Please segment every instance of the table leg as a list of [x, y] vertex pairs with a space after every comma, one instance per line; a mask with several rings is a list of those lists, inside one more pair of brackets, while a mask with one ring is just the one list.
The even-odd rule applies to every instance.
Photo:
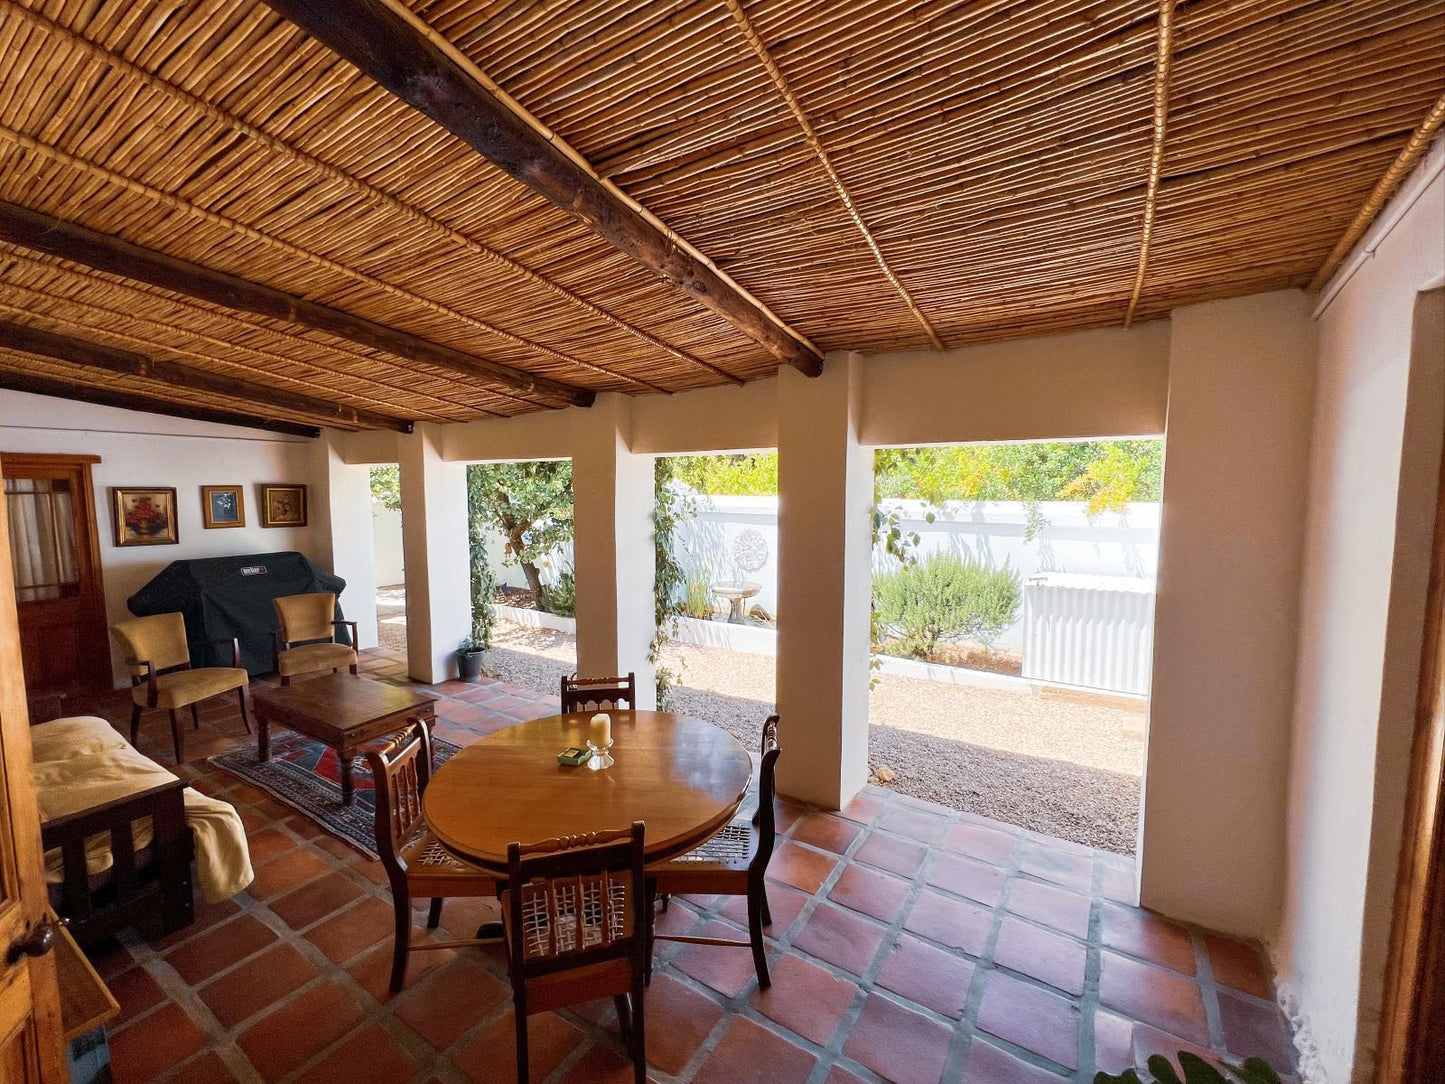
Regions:
[[263, 715], [257, 712], [257, 725], [258, 759], [263, 762], [269, 760], [269, 734], [268, 719]]
[[348, 806], [352, 804], [354, 792], [354, 784], [352, 774], [352, 758], [348, 751], [343, 751], [338, 754], [341, 778], [342, 804]]

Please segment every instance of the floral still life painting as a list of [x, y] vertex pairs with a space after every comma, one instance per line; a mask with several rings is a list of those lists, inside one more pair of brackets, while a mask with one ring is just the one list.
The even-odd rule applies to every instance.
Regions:
[[179, 543], [175, 489], [158, 487], [113, 487], [112, 495], [114, 538], [116, 547], [175, 544]]

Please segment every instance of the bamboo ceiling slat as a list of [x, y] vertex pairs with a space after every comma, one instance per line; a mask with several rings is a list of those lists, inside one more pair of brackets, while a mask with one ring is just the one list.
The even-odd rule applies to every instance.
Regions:
[[[1353, 243], [1403, 169], [1390, 169], [1445, 92], [1445, 0], [1188, 0], [1173, 8], [1165, 141], [1156, 140], [1160, 0], [1064, 0], [1022, 7], [1007, 0], [575, 0], [409, 0], [415, 14], [609, 179], [820, 348], [873, 350], [959, 344], [1156, 318], [1183, 303], [1308, 283]], [[724, 320], [660, 280], [255, 0], [138, 4], [117, 0], [0, 0], [0, 196], [533, 373], [600, 391], [672, 391], [775, 373], [777, 360]], [[248, 315], [0, 245], [0, 314], [179, 363], [395, 416], [444, 421], [541, 409], [546, 404], [278, 321]]]

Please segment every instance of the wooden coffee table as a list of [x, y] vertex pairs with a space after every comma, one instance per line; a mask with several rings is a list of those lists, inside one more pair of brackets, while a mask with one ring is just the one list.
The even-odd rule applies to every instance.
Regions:
[[352, 761], [359, 747], [375, 739], [418, 723], [430, 727], [434, 719], [435, 696], [412, 688], [400, 687], [348, 674], [330, 674], [285, 686], [256, 689], [252, 697], [258, 725], [258, 751], [261, 762], [269, 759], [269, 724], [283, 726], [336, 749], [340, 765], [343, 804], [351, 804], [353, 796]]

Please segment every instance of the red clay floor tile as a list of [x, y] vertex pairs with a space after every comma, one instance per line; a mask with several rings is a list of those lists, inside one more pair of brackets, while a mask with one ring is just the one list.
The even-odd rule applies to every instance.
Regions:
[[929, 884], [977, 901], [991, 907], [997, 904], [1006, 877], [1002, 869], [971, 859], [949, 854], [940, 855], [924, 877]]
[[277, 935], [250, 915], [246, 914], [214, 928], [171, 951], [164, 957], [188, 984], [196, 985], [275, 941]]
[[1101, 940], [1103, 945], [1129, 955], [1136, 956], [1190, 975], [1196, 971], [1192, 938], [1187, 930], [1138, 908], [1127, 907], [1106, 902], [1101, 908]]
[[841, 817], [816, 812], [802, 818], [792, 831], [792, 839], [842, 855], [864, 830], [858, 824]]
[[[808, 901], [809, 897], [777, 884], [766, 884], [766, 891], [772, 924], [764, 927], [765, 937], [777, 938], [782, 936], [790, 927]], [[719, 909], [718, 913], [743, 927], [747, 926], [747, 900], [745, 896], [732, 896]]]
[[[770, 967], [772, 986], [766, 990], [756, 990], [749, 999], [759, 1012], [795, 1033], [821, 1046], [826, 1045], [854, 1000], [858, 989], [853, 983], [839, 977], [829, 970], [792, 955], [781, 957], [776, 966]], [[651, 1016], [651, 994], [649, 994], [648, 1011]]]
[[876, 980], [879, 985], [945, 1016], [960, 1017], [969, 992], [975, 969], [971, 962], [913, 937], [900, 936], [890, 949]]
[[[514, 1017], [510, 1009], [462, 1049], [453, 1059], [456, 1068], [481, 1084], [502, 1084], [516, 1080], [516, 1050]], [[528, 1017], [528, 1046], [531, 1084], [540, 1084], [565, 1060], [581, 1041], [582, 1035], [575, 1026], [554, 1013], [548, 1012]]]
[[389, 942], [394, 935], [394, 912], [391, 904], [369, 895], [356, 905], [330, 916], [306, 932], [305, 938], [316, 946], [330, 959], [336, 962], [345, 962], [384, 938]]
[[782, 844], [774, 854], [769, 864], [768, 877], [811, 894], [816, 892], [838, 866], [838, 860], [835, 855], [815, 850], [791, 842]]
[[653, 1068], [674, 1075], [681, 1073], [724, 1015], [722, 1008], [710, 998], [687, 985], [665, 974], [657, 974], [648, 988], [644, 999], [648, 1064]]
[[916, 897], [905, 924], [905, 929], [951, 948], [958, 948], [973, 955], [981, 955], [993, 921], [992, 913], [977, 904], [925, 890]]
[[903, 835], [926, 844], [937, 844], [946, 833], [948, 822], [941, 816], [901, 804], [896, 803], [885, 810], [878, 822], [878, 826], [888, 831]]
[[1199, 987], [1194, 981], [1169, 971], [1106, 951], [1101, 953], [1100, 999], [1102, 1004], [1189, 1040], [1201, 1043], [1209, 1043], [1209, 1031]]
[[289, 944], [277, 944], [199, 989], [198, 995], [224, 1027], [230, 1028], [294, 992], [318, 974], [318, 968]]
[[168, 1002], [149, 1015], [112, 1034], [109, 1038], [113, 1075], [118, 1082], [147, 1082], [201, 1050], [207, 1045], [206, 1035], [195, 1021], [175, 1002]]
[[1034, 925], [1009, 915], [1003, 921], [995, 948], [994, 959], [997, 965], [1029, 976], [1075, 996], [1083, 993], [1088, 952], [1083, 944], [1058, 932]]
[[447, 1048], [497, 1006], [510, 997], [510, 986], [486, 970], [482, 965], [471, 959], [458, 957], [403, 991], [394, 1002], [396, 1016], [438, 1050]]
[[1092, 855], [1087, 853], [1082, 854], [1035, 842], [1025, 846], [1020, 856], [1020, 868], [1031, 875], [1086, 894], [1091, 891], [1093, 875], [1093, 864]]
[[804, 1084], [817, 1061], [813, 1054], [744, 1017], [736, 1017], [694, 1078], [694, 1084]]
[[332, 872], [270, 902], [269, 907], [274, 913], [294, 929], [303, 929], [342, 907], [354, 902], [365, 893], [353, 880], [338, 872]]
[[860, 976], [873, 961], [884, 941], [885, 928], [841, 908], [824, 904], [816, 908], [794, 941], [794, 945], [801, 950]]
[[843, 1048], [844, 1054], [871, 1069], [895, 1084], [939, 1084], [946, 1063], [952, 1034], [950, 1029], [941, 1023], [874, 993], [870, 994]]
[[970, 1047], [965, 1067], [964, 1084], [1062, 1084], [1067, 1079], [1038, 1065], [1026, 1061], [983, 1040], [976, 1037]]
[[988, 977], [978, 1015], [978, 1027], [984, 1031], [1045, 1057], [1069, 1069], [1077, 1068], [1079, 1013], [1075, 1003], [1060, 995], [1002, 973], [995, 972]]
[[866, 914], [890, 924], [898, 915], [905, 902], [911, 887], [909, 883], [893, 876], [859, 865], [850, 863], [828, 891], [828, 899], [843, 906]]
[[1221, 937], [1209, 936], [1204, 939], [1216, 983], [1271, 1001], [1274, 994], [1268, 969], [1260, 952], [1253, 945]]
[[297, 1084], [357, 1084], [360, 1080], [370, 1084], [404, 1084], [416, 1075], [419, 1066], [382, 1026], [374, 1024], [349, 1039], [297, 1080]]
[[1283, 1072], [1290, 1068], [1292, 1060], [1291, 1048], [1279, 1012], [1272, 1005], [1221, 992], [1218, 1001], [1225, 1047], [1239, 1057], [1260, 1056]]
[[120, 1006], [120, 1013], [107, 1024], [108, 1029], [113, 1032], [138, 1015], [165, 1000], [166, 996], [159, 984], [145, 969], [139, 966], [134, 966], [114, 977], [106, 980], [106, 985]]
[[1008, 906], [1009, 911], [1085, 939], [1088, 935], [1091, 903], [1089, 897], [1049, 884], [1016, 878], [1012, 884]]
[[1007, 865], [1017, 843], [1016, 837], [1008, 833], [973, 824], [960, 824], [951, 828], [944, 842], [946, 848], [995, 865]]
[[321, 984], [303, 993], [253, 1024], [238, 1036], [238, 1045], [265, 1079], [275, 1080], [296, 1068], [357, 1025], [364, 1018], [360, 1006], [338, 985]]
[[868, 837], [854, 855], [854, 859], [889, 871], [911, 879], [916, 876], [929, 852], [925, 845], [901, 836], [891, 835], [875, 830]]
[[234, 1075], [214, 1051], [207, 1051], [186, 1064], [167, 1080], [167, 1084], [232, 1084], [236, 1079]]
[[[728, 997], [737, 996], [755, 974], [752, 954], [747, 948], [685, 944], [670, 962], [672, 966]], [[703, 926], [696, 936], [737, 940], [746, 940], [746, 935], [732, 926], [715, 920]]]

